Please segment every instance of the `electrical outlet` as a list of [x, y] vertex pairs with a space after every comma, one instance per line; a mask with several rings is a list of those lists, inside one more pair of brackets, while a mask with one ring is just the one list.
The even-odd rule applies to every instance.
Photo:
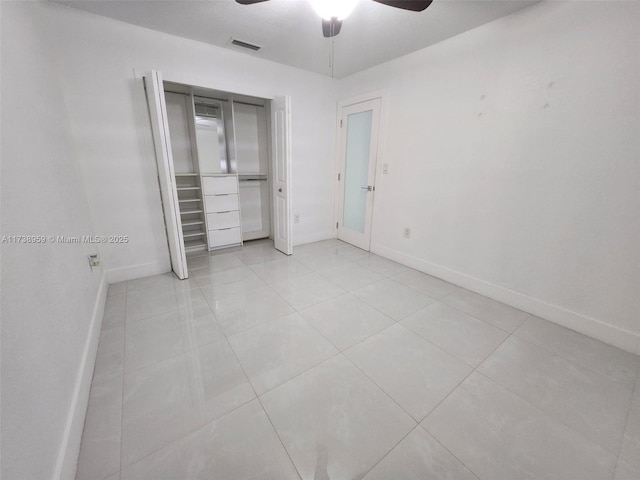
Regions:
[[385, 163], [383, 165], [383, 174], [388, 174], [388, 165], [389, 164]]
[[100, 266], [100, 262], [97, 254], [92, 254], [88, 256], [88, 258], [89, 264], [92, 270], [95, 266], [96, 267]]
[[404, 228], [403, 237], [406, 238], [410, 238], [411, 234], [411, 232], [410, 228], [406, 227]]
[[295, 224], [299, 224], [300, 222], [300, 216], [299, 214], [295, 214], [294, 217], [294, 222]]

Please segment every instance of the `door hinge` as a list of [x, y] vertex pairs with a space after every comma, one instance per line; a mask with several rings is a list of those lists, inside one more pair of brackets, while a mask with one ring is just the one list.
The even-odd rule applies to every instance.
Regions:
[[338, 181], [340, 181], [341, 177], [341, 175], [339, 172], [337, 176]]
[[338, 229], [338, 222], [336, 222], [336, 229]]
[[343, 120], [340, 120], [340, 124], [339, 125], [341, 129], [343, 126]]

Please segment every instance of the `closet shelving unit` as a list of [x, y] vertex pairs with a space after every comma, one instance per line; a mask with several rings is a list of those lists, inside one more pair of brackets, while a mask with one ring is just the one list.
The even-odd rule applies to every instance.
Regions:
[[202, 193], [200, 183], [200, 175], [197, 173], [176, 173], [175, 177], [179, 203], [181, 226], [183, 234], [185, 250], [188, 253], [199, 251], [207, 249], [207, 243]]
[[164, 87], [168, 126], [170, 131], [172, 158], [180, 215], [180, 225], [186, 253], [215, 250], [240, 245], [246, 240], [270, 237], [270, 182], [268, 157], [267, 120], [264, 100], [218, 92], [165, 82]]

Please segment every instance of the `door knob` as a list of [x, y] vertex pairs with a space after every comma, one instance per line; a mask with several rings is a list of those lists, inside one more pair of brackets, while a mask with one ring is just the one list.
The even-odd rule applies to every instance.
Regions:
[[279, 187], [278, 192], [282, 193], [282, 188], [280, 188]]
[[361, 186], [363, 187], [359, 187], [364, 190], [371, 191], [373, 190], [373, 186]]

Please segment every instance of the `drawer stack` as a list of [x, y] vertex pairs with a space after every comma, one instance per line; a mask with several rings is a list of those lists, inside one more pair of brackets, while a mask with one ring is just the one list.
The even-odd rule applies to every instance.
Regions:
[[242, 244], [242, 239], [238, 195], [238, 180], [235, 174], [227, 175], [202, 175], [202, 189], [204, 197], [204, 204], [207, 230], [208, 246], [209, 250]]

